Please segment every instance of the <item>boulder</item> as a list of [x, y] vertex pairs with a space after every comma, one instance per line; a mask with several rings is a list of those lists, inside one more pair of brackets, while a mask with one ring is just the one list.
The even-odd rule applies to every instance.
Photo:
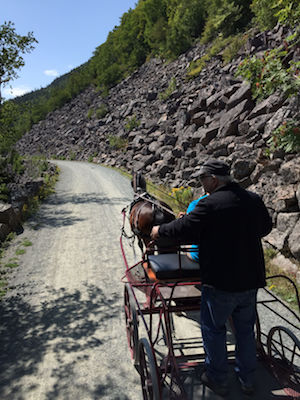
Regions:
[[234, 93], [229, 99], [226, 105], [226, 110], [229, 110], [233, 108], [237, 105], [241, 103], [242, 101], [246, 99], [251, 100], [252, 98], [251, 86], [247, 83], [243, 83], [238, 90], [234, 92]]
[[300, 210], [300, 185], [299, 183], [298, 188], [296, 192], [296, 197], [298, 201], [298, 206]]
[[217, 92], [213, 95], [208, 98], [206, 102], [207, 102], [207, 106], [208, 110], [214, 109], [215, 108], [219, 110], [223, 110], [225, 107], [228, 101], [228, 98], [225, 96], [223, 91], [218, 91], [220, 92]]
[[282, 211], [298, 212], [299, 211], [298, 204], [296, 196], [296, 190], [295, 186], [290, 184], [291, 185], [280, 186], [276, 187], [274, 193], [274, 198], [273, 202], [275, 211], [279, 212]]
[[224, 137], [224, 136], [237, 135], [238, 133], [238, 124], [240, 123], [240, 119], [239, 116], [246, 111], [250, 111], [251, 110], [253, 106], [252, 101], [245, 99], [240, 103], [233, 108], [226, 112], [224, 112], [220, 119], [220, 135]]
[[288, 241], [289, 248], [293, 256], [298, 260], [300, 260], [300, 239], [299, 241], [300, 235], [300, 220], [298, 220], [298, 221], [295, 225], [293, 230], [290, 235]]
[[219, 125], [217, 124], [213, 124], [206, 128], [200, 128], [194, 133], [193, 137], [193, 141], [200, 143], [204, 146], [207, 146], [211, 141], [213, 139], [216, 137], [219, 129]]
[[237, 160], [236, 160], [232, 166], [232, 174], [235, 179], [239, 181], [246, 177], [249, 177], [254, 170], [256, 165], [254, 161], [253, 160], [239, 159]]
[[286, 242], [288, 236], [287, 232], [282, 232], [275, 228], [273, 228], [271, 232], [266, 236], [264, 237], [264, 241], [268, 243], [280, 251], [281, 251], [285, 248]]
[[266, 114], [273, 113], [277, 111], [283, 104], [284, 102], [284, 98], [281, 94], [275, 93], [270, 96], [261, 102], [256, 105], [248, 116], [247, 119], [251, 120], [252, 119], [261, 115]]
[[0, 242], [6, 241], [5, 240], [7, 236], [8, 236], [11, 231], [10, 227], [6, 224], [0, 223]]
[[277, 221], [276, 226], [277, 224], [277, 229], [281, 232], [287, 232], [287, 235], [291, 233], [296, 223], [299, 219], [300, 217], [300, 213], [298, 212], [294, 212], [290, 213], [279, 213], [277, 217]]
[[0, 205], [0, 224], [4, 224], [9, 228], [3, 227], [2, 228], [2, 232], [6, 232], [8, 228], [9, 231], [13, 231], [19, 234], [23, 233], [24, 230], [21, 223], [21, 217], [20, 212], [14, 209], [11, 205], [12, 204], [8, 204], [1, 202]]
[[288, 184], [298, 184], [300, 180], [300, 156], [299, 156], [295, 158], [294, 159], [282, 164], [280, 169], [279, 172], [282, 177], [284, 182]]
[[279, 268], [279, 269], [284, 271], [286, 273], [295, 277], [296, 277], [298, 272], [298, 268], [297, 265], [283, 255], [279, 253], [272, 259], [272, 264], [273, 264]]
[[202, 111], [197, 113], [191, 118], [191, 123], [196, 125], [196, 127], [199, 127], [204, 125], [207, 113]]

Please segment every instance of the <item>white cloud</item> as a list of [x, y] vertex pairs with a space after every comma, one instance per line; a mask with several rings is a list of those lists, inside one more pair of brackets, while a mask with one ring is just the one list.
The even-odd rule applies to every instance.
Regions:
[[45, 70], [44, 73], [45, 75], [53, 77], [57, 77], [59, 75], [57, 71], [55, 70]]
[[3, 91], [4, 96], [8, 98], [11, 98], [24, 95], [24, 94], [32, 91], [33, 89], [29, 87], [23, 86], [19, 86], [21, 87], [12, 87], [4, 88]]

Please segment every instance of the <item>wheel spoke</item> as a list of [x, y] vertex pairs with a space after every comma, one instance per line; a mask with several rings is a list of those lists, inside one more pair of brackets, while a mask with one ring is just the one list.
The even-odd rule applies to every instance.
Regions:
[[287, 328], [282, 326], [272, 327], [267, 338], [267, 346], [268, 354], [276, 376], [282, 384], [292, 386], [299, 384], [300, 375], [299, 377], [300, 370], [299, 368], [300, 352], [300, 343], [294, 333]]
[[284, 346], [282, 340], [282, 336], [281, 331], [277, 332], [279, 333], [279, 338], [282, 351], [282, 355], [283, 357], [281, 358], [286, 359], [284, 350]]
[[295, 363], [294, 362], [295, 357], [296, 353], [296, 343], [294, 343], [293, 352], [292, 350], [291, 364]]

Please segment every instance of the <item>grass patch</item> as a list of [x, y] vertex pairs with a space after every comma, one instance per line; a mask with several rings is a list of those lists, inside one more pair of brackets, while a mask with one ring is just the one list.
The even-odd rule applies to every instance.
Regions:
[[6, 280], [2, 279], [0, 279], [0, 299], [5, 295], [7, 290], [6, 291], [7, 285], [8, 284]]
[[22, 243], [23, 246], [27, 247], [32, 246], [33, 243], [27, 239], [24, 239]]
[[[295, 311], [299, 312], [299, 307], [295, 289], [293, 285], [285, 278], [278, 277], [274, 278], [267, 279], [267, 288], [276, 295], [283, 299], [287, 303], [289, 307]], [[297, 283], [295, 277], [288, 274], [277, 266], [272, 263], [272, 259], [276, 256], [277, 252], [273, 249], [269, 248], [264, 250], [265, 257], [266, 269], [266, 273], [267, 277], [279, 275], [285, 276], [293, 281], [297, 290], [299, 294], [300, 291], [300, 287]]]
[[17, 249], [15, 253], [17, 255], [21, 255], [27, 252], [26, 251], [25, 249]]
[[193, 78], [197, 77], [210, 60], [214, 57], [218, 55], [222, 56], [224, 66], [225, 65], [232, 61], [237, 54], [240, 49], [244, 46], [248, 38], [247, 34], [237, 34], [237, 35], [224, 38], [223, 36], [219, 36], [215, 39], [213, 41], [210, 47], [207, 49], [206, 54], [197, 60], [192, 62], [191, 63], [188, 69], [187, 78]]
[[8, 263], [7, 263], [3, 266], [6, 268], [8, 268], [12, 269], [18, 267], [18, 263], [16, 262], [10, 262]]

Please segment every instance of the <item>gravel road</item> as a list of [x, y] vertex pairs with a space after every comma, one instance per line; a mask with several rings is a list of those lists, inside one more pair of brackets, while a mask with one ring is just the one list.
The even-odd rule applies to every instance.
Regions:
[[[122, 220], [121, 209], [131, 201], [133, 196], [129, 181], [117, 172], [88, 163], [58, 161], [58, 166], [62, 169], [55, 193], [44, 203], [35, 217], [25, 225], [25, 232], [14, 241], [5, 257], [7, 262], [16, 256], [15, 252], [24, 249], [25, 253], [17, 257], [19, 266], [12, 274], [10, 281], [10, 289], [4, 301], [0, 302], [0, 341], [1, 345], [0, 368], [0, 400], [37, 400], [142, 399], [138, 374], [132, 366], [127, 345], [123, 313], [123, 284], [120, 280], [125, 268], [120, 252], [119, 239]], [[24, 246], [25, 238], [33, 246]]]
[[[79, 162], [56, 161], [61, 171], [55, 194], [51, 195], [33, 218], [26, 223], [24, 233], [14, 240], [6, 253], [2, 264], [17, 262], [19, 267], [12, 270], [9, 283], [10, 289], [0, 305], [0, 400], [7, 400], [141, 400], [142, 396], [139, 377], [131, 362], [128, 349], [123, 314], [123, 284], [121, 280], [125, 269], [119, 246], [119, 239], [122, 220], [121, 209], [132, 200], [133, 194], [128, 180], [115, 171], [89, 163]], [[284, 397], [281, 388], [260, 364], [256, 377], [257, 391], [252, 400], [265, 400]], [[200, 384], [199, 378], [196, 373], [189, 376], [185, 382], [189, 399], [216, 400], [222, 399]], [[189, 332], [196, 337], [200, 336], [199, 326], [193, 318], [175, 317], [178, 331]], [[282, 321], [262, 308], [260, 313], [264, 331], [275, 325], [282, 325]], [[230, 400], [245, 400], [232, 373], [230, 379], [231, 389]], [[133, 253], [129, 251], [129, 265], [133, 265]], [[278, 308], [279, 315], [286, 315], [286, 309]], [[292, 328], [297, 336], [300, 330]]]

